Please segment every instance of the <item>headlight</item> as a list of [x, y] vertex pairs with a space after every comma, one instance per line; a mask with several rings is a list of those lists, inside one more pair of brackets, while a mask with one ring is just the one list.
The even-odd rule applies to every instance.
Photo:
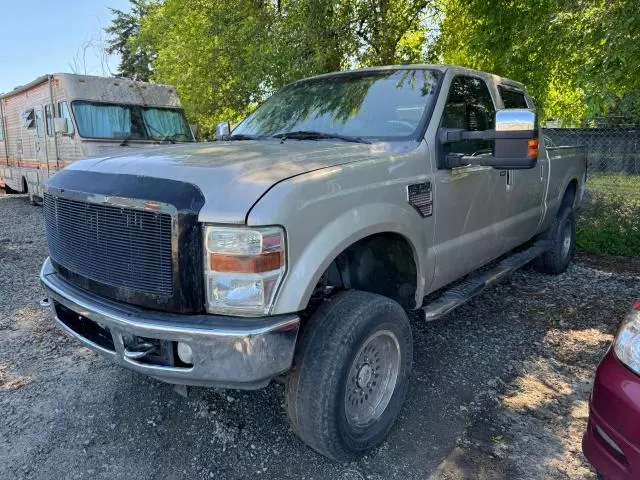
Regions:
[[211, 313], [235, 315], [260, 316], [269, 313], [278, 287], [284, 275], [285, 269], [285, 237], [283, 229], [279, 227], [253, 228], [235, 228], [212, 226], [206, 226], [204, 230], [206, 310]]
[[640, 300], [637, 300], [634, 305], [634, 309], [625, 319], [620, 326], [613, 344], [615, 354], [618, 359], [635, 373], [640, 375]]

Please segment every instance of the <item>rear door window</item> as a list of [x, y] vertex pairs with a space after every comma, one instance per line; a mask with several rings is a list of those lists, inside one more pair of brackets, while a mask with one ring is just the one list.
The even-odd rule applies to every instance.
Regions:
[[498, 88], [500, 96], [506, 109], [513, 108], [528, 108], [524, 92], [520, 91], [516, 89], [509, 88], [499, 85]]

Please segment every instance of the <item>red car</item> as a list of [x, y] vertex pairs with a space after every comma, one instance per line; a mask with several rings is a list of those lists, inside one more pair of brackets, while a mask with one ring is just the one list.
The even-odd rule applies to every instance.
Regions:
[[590, 410], [587, 430], [583, 438], [582, 448], [585, 455], [598, 472], [600, 478], [607, 480], [623, 480], [640, 479], [640, 300], [636, 300], [633, 309], [620, 326], [613, 344], [598, 366], [590, 399]]

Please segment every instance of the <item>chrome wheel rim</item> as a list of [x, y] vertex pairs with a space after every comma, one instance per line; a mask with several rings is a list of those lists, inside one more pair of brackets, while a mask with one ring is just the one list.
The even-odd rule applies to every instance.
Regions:
[[401, 357], [399, 343], [395, 334], [387, 330], [374, 333], [365, 341], [355, 357], [349, 372], [345, 394], [345, 411], [348, 422], [352, 425], [358, 427], [366, 427], [379, 419], [387, 407], [394, 392], [399, 373]]
[[566, 258], [568, 255], [571, 247], [572, 241], [572, 232], [571, 223], [567, 222], [564, 228], [563, 234], [562, 253], [562, 258]]

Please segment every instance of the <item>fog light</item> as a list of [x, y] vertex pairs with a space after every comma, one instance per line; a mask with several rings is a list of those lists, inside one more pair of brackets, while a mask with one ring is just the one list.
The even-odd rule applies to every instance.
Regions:
[[191, 347], [187, 344], [182, 342], [178, 342], [177, 346], [177, 350], [178, 356], [181, 361], [186, 364], [193, 364], [192, 357], [192, 351]]

